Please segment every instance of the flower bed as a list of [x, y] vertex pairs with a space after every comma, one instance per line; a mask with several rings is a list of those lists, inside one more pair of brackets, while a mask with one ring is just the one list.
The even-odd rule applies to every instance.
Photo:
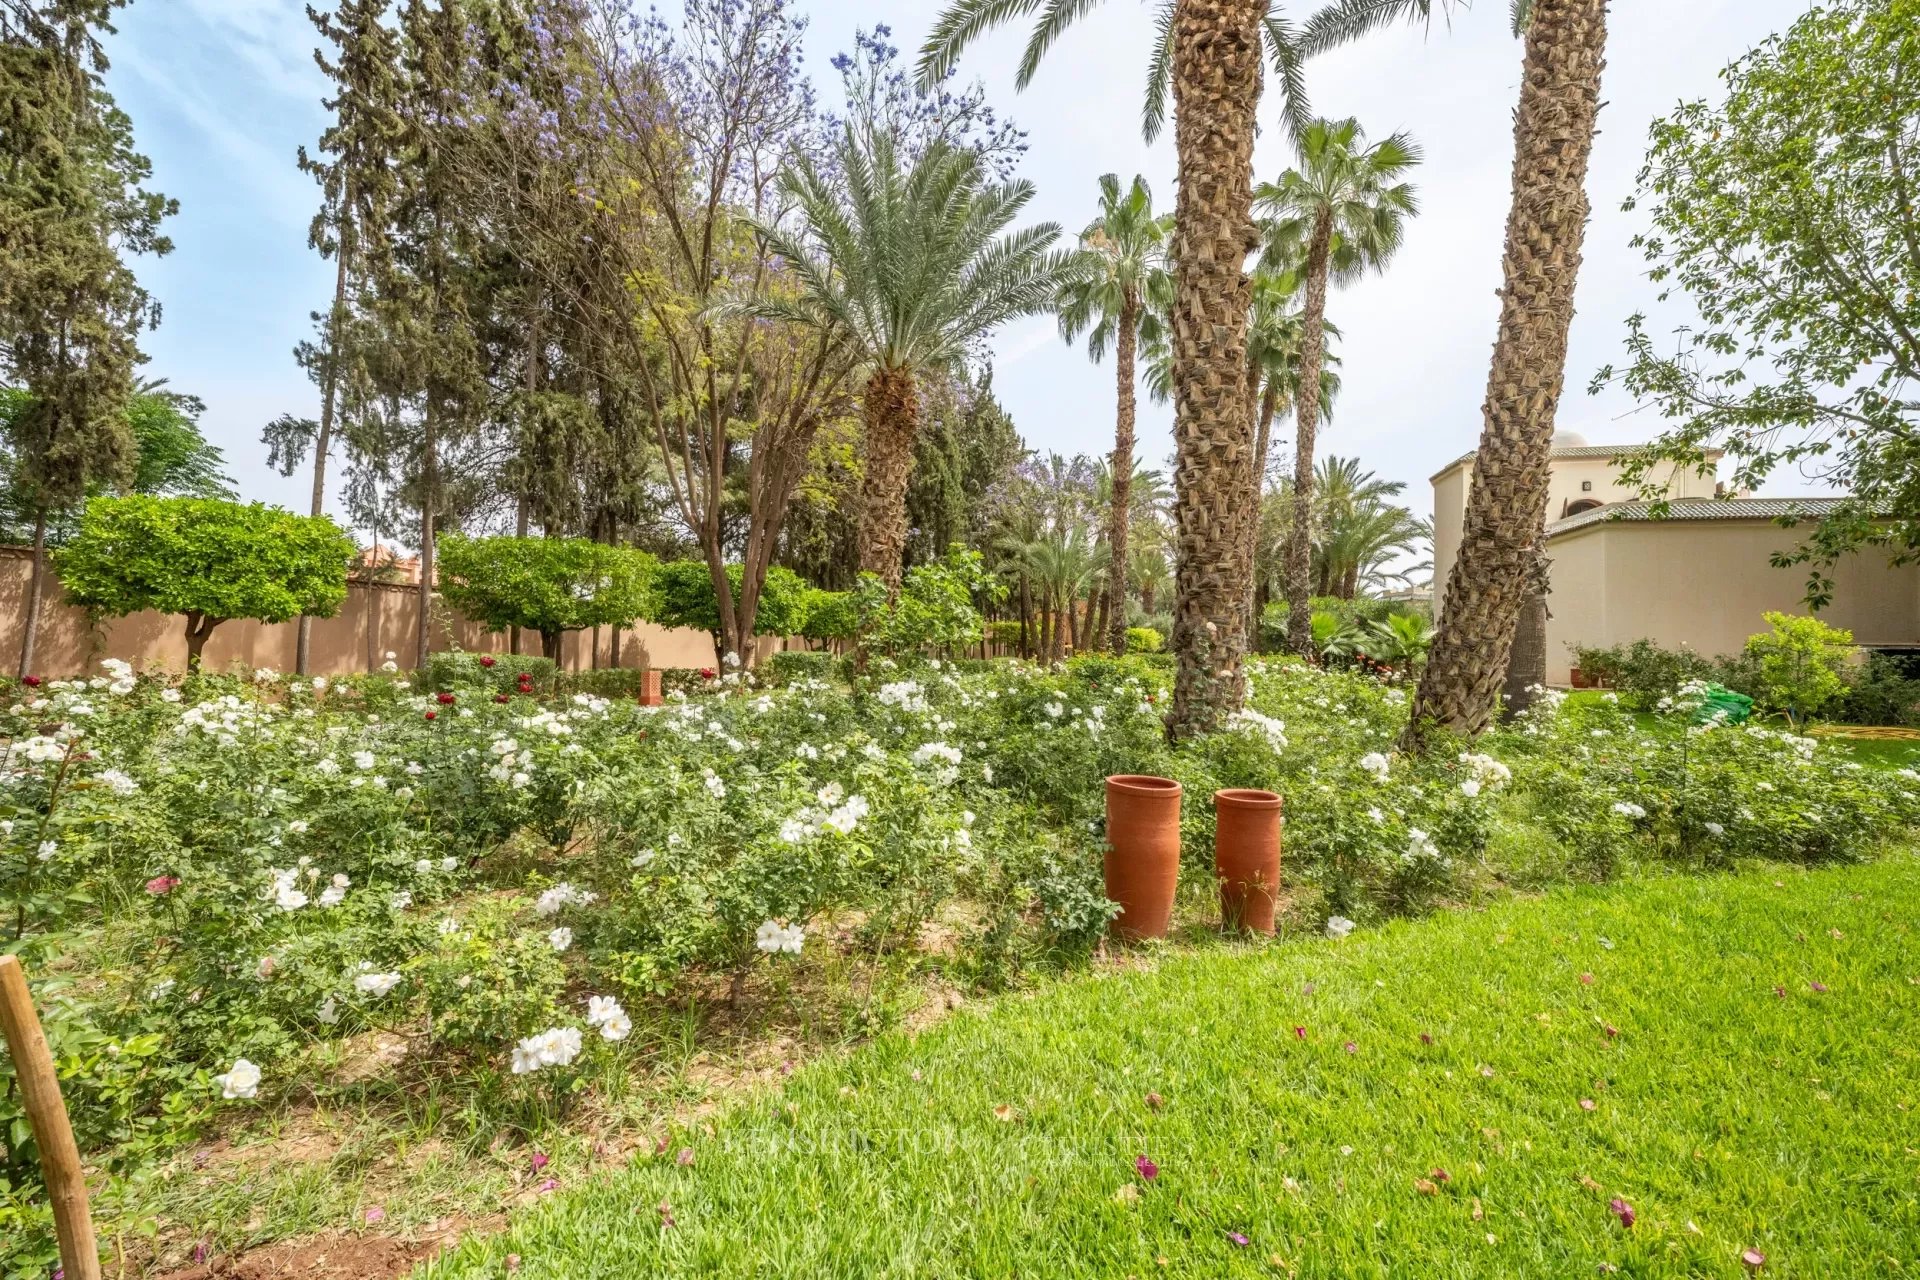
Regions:
[[[562, 1114], [586, 1084], [631, 1068], [633, 1012], [666, 1001], [746, 995], [762, 978], [911, 952], [934, 921], [954, 936], [937, 961], [952, 982], [993, 987], [1088, 955], [1110, 919], [1099, 878], [1103, 776], [1121, 771], [1172, 775], [1198, 800], [1221, 787], [1263, 787], [1286, 797], [1285, 875], [1292, 927], [1348, 927], [1520, 885], [1609, 876], [1640, 860], [1714, 865], [1749, 856], [1808, 862], [1859, 856], [1920, 820], [1913, 773], [1864, 769], [1835, 748], [1762, 728], [1639, 726], [1608, 700], [1566, 705], [1556, 696], [1473, 750], [1418, 761], [1393, 754], [1406, 694], [1371, 678], [1277, 663], [1256, 672], [1251, 707], [1219, 732], [1173, 749], [1159, 729], [1166, 670], [1146, 659], [1083, 659], [1056, 671], [1003, 662], [881, 671], [856, 692], [808, 675], [769, 688], [738, 672], [717, 676], [653, 709], [584, 694], [542, 699], [505, 658], [433, 692], [388, 675], [349, 683], [209, 676], [181, 689], [109, 663], [99, 679], [11, 687], [0, 707], [8, 745], [0, 791], [0, 878], [9, 942], [36, 975], [83, 1149], [115, 1172], [240, 1110], [313, 1089], [340, 1046], [371, 1030], [405, 1036], [404, 1073], [451, 1082], [534, 1128]], [[47, 1248], [26, 1144], [9, 1143], [0, 1188], [0, 1233], [21, 1258]], [[1183, 819], [1186, 924], [1213, 923], [1211, 805], [1190, 802]], [[0, 1091], [0, 1136], [17, 1119]]]

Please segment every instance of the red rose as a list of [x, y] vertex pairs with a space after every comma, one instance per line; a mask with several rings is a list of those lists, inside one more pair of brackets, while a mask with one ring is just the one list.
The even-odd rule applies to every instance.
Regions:
[[437, 695], [437, 701], [442, 705], [452, 705], [456, 700], [455, 695], [449, 692], [442, 692]]
[[153, 878], [146, 882], [145, 888], [148, 893], [154, 896], [163, 896], [168, 893], [180, 883], [179, 878], [165, 875], [161, 875]]
[[701, 668], [700, 673], [701, 677], [706, 680], [713, 680], [716, 676], [716, 671], [712, 668]]
[[510, 695], [504, 693], [495, 695], [494, 700], [496, 703], [505, 704], [510, 701]]
[[435, 720], [437, 717], [437, 712], [430, 709], [424, 712], [425, 719], [429, 721]]
[[478, 660], [480, 666], [490, 669], [496, 664], [496, 659], [488, 655], [483, 655]]
[[22, 678], [22, 683], [28, 687], [38, 687], [42, 682], [41, 677], [34, 675], [29, 675]]

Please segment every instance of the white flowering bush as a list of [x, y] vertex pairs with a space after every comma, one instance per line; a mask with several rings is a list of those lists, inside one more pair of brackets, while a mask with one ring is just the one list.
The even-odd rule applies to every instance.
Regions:
[[[515, 670], [515, 659], [442, 664], [433, 684], [397, 672], [336, 682], [257, 672], [174, 685], [110, 663], [89, 680], [0, 684], [0, 927], [36, 973], [59, 974], [46, 1015], [83, 1145], [109, 1166], [189, 1133], [220, 1113], [267, 1107], [374, 1031], [405, 1037], [406, 1070], [466, 1081], [480, 1096], [552, 1106], [641, 1051], [634, 1025], [662, 1000], [740, 999], [751, 990], [786, 993], [791, 975], [891, 957], [940, 965], [949, 978], [993, 987], [1089, 952], [1112, 916], [1100, 879], [1106, 774], [1163, 773], [1184, 783], [1185, 912], [1213, 911], [1213, 790], [1256, 786], [1281, 793], [1290, 925], [1335, 934], [1511, 885], [1607, 876], [1645, 860], [1705, 867], [1753, 857], [1809, 862], [1860, 855], [1920, 822], [1920, 773], [1865, 769], [1831, 747], [1761, 726], [1694, 725], [1684, 692], [1651, 724], [1606, 701], [1543, 695], [1528, 713], [1476, 743], [1413, 758], [1396, 751], [1407, 694], [1364, 673], [1254, 662], [1248, 706], [1214, 732], [1173, 747], [1161, 726], [1171, 669], [1149, 656], [1066, 663], [875, 663], [848, 685], [802, 672], [775, 689], [735, 666], [678, 679], [665, 707], [552, 690], [551, 673]], [[31, 1189], [31, 1153], [6, 1145], [0, 1177]], [[0, 1062], [0, 1136], [19, 1120]], [[931, 926], [948, 939], [936, 957], [921, 949]]]

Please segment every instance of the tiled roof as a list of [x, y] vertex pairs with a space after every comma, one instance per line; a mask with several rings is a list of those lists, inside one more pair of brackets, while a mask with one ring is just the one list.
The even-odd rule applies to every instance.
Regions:
[[1626, 521], [1770, 520], [1785, 516], [1819, 517], [1828, 514], [1847, 499], [1841, 498], [1701, 498], [1675, 500], [1667, 504], [1664, 513], [1659, 512], [1654, 503], [1638, 501], [1610, 504], [1548, 525], [1546, 532], [1551, 537], [1603, 522]]
[[[1550, 452], [1549, 459], [1575, 459], [1608, 458], [1630, 454], [1645, 447], [1644, 445], [1624, 444], [1620, 445], [1588, 445], [1555, 447]], [[1477, 452], [1469, 452], [1452, 461], [1433, 476], [1434, 480], [1461, 465], [1473, 463]], [[1707, 450], [1708, 460], [1717, 460], [1723, 453], [1719, 450]]]

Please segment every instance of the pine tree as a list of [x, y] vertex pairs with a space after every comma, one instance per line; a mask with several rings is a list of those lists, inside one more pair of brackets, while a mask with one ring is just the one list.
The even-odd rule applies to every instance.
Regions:
[[115, 106], [102, 81], [108, 64], [99, 42], [117, 0], [7, 0], [0, 4], [0, 371], [31, 396], [31, 408], [13, 421], [10, 441], [20, 490], [30, 495], [35, 514], [34, 558], [18, 672], [30, 673], [45, 588], [45, 535], [48, 516], [81, 502], [90, 486], [127, 479], [134, 450], [127, 414], [140, 355], [136, 335], [158, 318], [158, 309], [123, 259], [122, 252], [163, 254], [172, 248], [158, 227], [177, 205], [141, 186], [152, 173], [148, 160], [133, 149], [131, 120]]
[[[335, 285], [330, 309], [315, 316], [319, 337], [296, 348], [296, 358], [322, 391], [319, 420], [282, 415], [263, 431], [271, 464], [288, 476], [313, 452], [312, 515], [323, 515], [327, 466], [343, 404], [364, 388], [364, 377], [354, 378], [350, 301], [363, 276], [361, 245], [370, 242], [380, 245], [395, 187], [390, 165], [400, 123], [395, 112], [397, 37], [385, 21], [389, 0], [342, 0], [332, 14], [307, 6], [308, 19], [332, 50], [315, 49], [315, 63], [336, 85], [334, 96], [323, 103], [334, 117], [319, 139], [319, 156], [299, 148], [297, 164], [321, 186], [322, 203], [309, 228], [309, 246], [335, 261]], [[299, 621], [296, 670], [306, 675], [310, 662], [311, 619], [303, 615]]]
[[452, 0], [408, 0], [399, 18], [401, 75], [396, 110], [399, 127], [385, 235], [358, 245], [372, 291], [365, 313], [370, 339], [363, 349], [370, 381], [389, 407], [385, 414], [367, 414], [347, 425], [355, 452], [377, 457], [377, 468], [399, 479], [402, 501], [418, 515], [419, 597], [416, 662], [425, 665], [431, 633], [435, 537], [454, 495], [448, 476], [468, 478], [457, 453], [474, 439], [488, 396], [480, 332], [485, 290], [475, 271], [480, 230], [466, 215], [462, 162], [467, 29], [462, 6]]

